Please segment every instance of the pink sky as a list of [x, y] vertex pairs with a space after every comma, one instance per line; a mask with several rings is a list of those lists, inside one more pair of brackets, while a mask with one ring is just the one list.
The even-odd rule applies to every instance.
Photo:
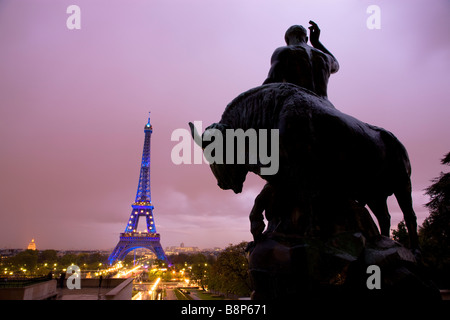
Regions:
[[[422, 1], [400, 0], [383, 1], [217, 0], [135, 0], [131, 1], [91, 0], [0, 0], [0, 248], [24, 248], [35, 237], [38, 249], [112, 249], [116, 244], [130, 214], [137, 188], [147, 112], [152, 113], [152, 196], [156, 223], [163, 247], [184, 243], [188, 246], [211, 247], [251, 240], [248, 217], [254, 198], [265, 183], [258, 177], [249, 174], [242, 195], [219, 189], [208, 165], [174, 165], [169, 155], [175, 144], [169, 137], [176, 128], [187, 128], [188, 121], [203, 121], [205, 126], [218, 121], [227, 103], [240, 93], [261, 84], [267, 75], [271, 53], [284, 43], [284, 32], [291, 25], [316, 21], [322, 30], [321, 41], [338, 59], [341, 70], [330, 78], [329, 97], [337, 108], [364, 121], [390, 130], [403, 142], [411, 157], [414, 205], [420, 225], [428, 213], [423, 206], [428, 200], [423, 191], [444, 168], [439, 161], [450, 149], [450, 97], [448, 93], [450, 68], [450, 5], [448, 1]], [[366, 8], [373, 3], [381, 7], [381, 30], [368, 30]], [[66, 7], [76, 3], [81, 9], [81, 30], [68, 30]], [[393, 228], [403, 218], [394, 200], [389, 200]]]

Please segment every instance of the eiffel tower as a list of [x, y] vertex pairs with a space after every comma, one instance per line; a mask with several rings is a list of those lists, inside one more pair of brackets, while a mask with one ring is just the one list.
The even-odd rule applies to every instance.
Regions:
[[[146, 248], [155, 253], [158, 259], [168, 262], [166, 256], [160, 242], [160, 235], [156, 230], [153, 213], [154, 206], [152, 204], [151, 200], [150, 177], [150, 154], [151, 136], [153, 129], [150, 123], [150, 112], [148, 122], [144, 128], [145, 138], [140, 173], [139, 182], [135, 201], [132, 205], [132, 211], [124, 232], [120, 234], [120, 240], [111, 254], [108, 259], [109, 264], [111, 265], [118, 261], [123, 260], [128, 253], [133, 250], [139, 248]], [[145, 216], [147, 225], [146, 232], [137, 232], [139, 218]]]

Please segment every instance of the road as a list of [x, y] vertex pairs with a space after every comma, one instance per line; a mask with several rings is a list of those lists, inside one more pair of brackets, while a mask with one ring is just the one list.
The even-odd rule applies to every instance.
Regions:
[[165, 300], [177, 300], [177, 298], [174, 292], [174, 289], [170, 288], [166, 288], [166, 295]]
[[[152, 282], [140, 282], [139, 276], [143, 271], [143, 265], [138, 265], [127, 268], [124, 268], [119, 271], [115, 277], [120, 278], [126, 278], [133, 277], [135, 278], [134, 285], [133, 284], [134, 290], [141, 292], [135, 296], [135, 300], [151, 300], [152, 298], [156, 298], [161, 291], [161, 289], [165, 290], [166, 294], [164, 298], [166, 300], [178, 300], [176, 295], [174, 291], [177, 287], [181, 287], [186, 284], [183, 282], [160, 282], [160, 279]], [[195, 292], [191, 291], [189, 295], [192, 299], [197, 300], [201, 300]]]
[[[183, 288], [182, 286], [179, 286], [172, 284], [166, 287], [166, 300], [178, 300], [177, 297], [174, 292], [177, 288]], [[190, 292], [190, 294], [186, 294], [186, 296], [190, 297], [194, 300], [203, 300], [197, 295], [195, 290], [189, 290]], [[181, 283], [179, 283], [179, 285], [183, 284]]]

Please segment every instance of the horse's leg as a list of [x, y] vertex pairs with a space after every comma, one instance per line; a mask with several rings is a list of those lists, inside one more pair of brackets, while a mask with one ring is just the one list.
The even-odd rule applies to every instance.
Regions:
[[389, 237], [391, 224], [390, 221], [390, 216], [387, 205], [387, 197], [381, 196], [379, 196], [368, 202], [368, 205], [371, 210], [376, 217], [377, 218], [380, 229], [380, 233], [385, 236]]
[[416, 215], [413, 209], [411, 193], [411, 184], [409, 181], [404, 187], [400, 188], [396, 191], [394, 193], [398, 203], [403, 213], [405, 222], [408, 232], [410, 241], [410, 245], [411, 249], [418, 249], [419, 245], [418, 241], [417, 226], [417, 220]]

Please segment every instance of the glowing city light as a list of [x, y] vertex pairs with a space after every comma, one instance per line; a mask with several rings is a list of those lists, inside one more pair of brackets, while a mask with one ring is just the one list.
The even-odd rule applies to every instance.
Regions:
[[158, 278], [157, 279], [151, 289], [148, 291], [149, 295], [153, 295], [152, 294], [155, 290], [161, 279], [160, 277]]

